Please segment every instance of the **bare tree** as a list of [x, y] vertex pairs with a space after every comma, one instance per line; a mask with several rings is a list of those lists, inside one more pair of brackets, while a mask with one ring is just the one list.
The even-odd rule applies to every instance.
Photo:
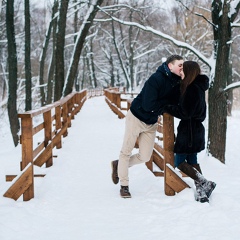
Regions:
[[55, 76], [54, 81], [55, 85], [54, 92], [54, 101], [55, 101], [59, 100], [62, 96], [63, 89], [64, 85], [64, 76], [65, 78], [64, 71], [64, 52], [65, 40], [66, 22], [69, 0], [62, 0], [61, 3], [59, 13], [58, 23], [57, 30], [56, 43], [55, 64]]
[[93, 22], [93, 20], [99, 9], [98, 7], [102, 5], [103, 0], [94, 0], [90, 6], [87, 13], [83, 23], [79, 31], [77, 39], [75, 43], [74, 52], [73, 50], [73, 55], [68, 72], [67, 74], [65, 88], [64, 86], [64, 91], [63, 95], [65, 96], [72, 92], [74, 81], [77, 71], [77, 69], [81, 53], [86, 37]]
[[9, 81], [9, 85], [8, 104], [7, 104], [10, 127], [15, 147], [16, 146], [18, 145], [18, 134], [20, 127], [17, 112], [17, 105], [16, 103], [17, 97], [16, 93], [17, 89], [17, 59], [16, 44], [15, 39], [14, 18], [14, 0], [7, 0], [6, 11], [7, 34], [8, 46], [8, 59]]
[[[157, 53], [158, 47], [160, 50], [160, 43], [159, 39], [155, 42], [153, 37], [144, 33], [138, 29], [130, 25], [129, 27], [123, 25], [112, 20], [110, 26], [105, 25], [108, 20], [103, 17], [97, 20], [102, 23], [103, 34], [105, 34], [105, 40], [112, 42], [113, 47], [105, 46], [101, 45], [101, 49], [105, 48], [104, 51], [106, 57], [111, 67], [109, 70], [112, 73], [110, 77], [109, 83], [111, 86], [115, 85], [125, 85], [128, 90], [133, 91], [139, 83], [145, 81], [149, 75], [149, 71], [151, 72], [157, 68], [154, 65], [159, 61], [159, 56], [155, 55], [156, 58], [152, 61], [150, 60], [154, 52]], [[145, 24], [148, 22], [153, 14], [148, 13], [148, 11], [151, 7], [145, 4], [145, 1], [141, 2], [131, 1], [127, 4], [121, 4], [117, 0], [111, 5], [100, 8], [106, 13], [107, 16], [115, 16], [119, 19], [125, 18], [131, 22], [133, 21]], [[100, 38], [104, 40], [104, 36]], [[155, 18], [152, 23], [156, 21]]]
[[212, 18], [213, 22], [214, 42], [214, 56], [216, 63], [215, 67], [215, 71], [214, 81], [211, 86], [209, 92], [209, 125], [208, 148], [211, 154], [225, 164], [226, 133], [227, 129], [227, 98], [226, 94], [222, 94], [222, 90], [226, 87], [228, 82], [231, 58], [230, 52], [231, 48], [232, 32], [231, 25], [234, 21], [238, 13], [240, 6], [240, 1], [235, 5], [234, 1], [227, 1], [214, 0], [212, 3]]
[[31, 63], [31, 41], [30, 22], [30, 17], [29, 0], [25, 0], [25, 9], [24, 7], [25, 15], [24, 13], [25, 19], [25, 68], [26, 86], [26, 93], [25, 106], [25, 110], [27, 111], [32, 109], [32, 82]]
[[45, 103], [50, 104], [53, 100], [54, 82], [55, 61], [55, 56], [56, 50], [55, 52], [56, 46], [56, 40], [57, 24], [57, 20], [56, 15], [58, 8], [59, 5], [58, 0], [55, 0], [54, 3], [53, 9], [52, 10], [54, 14], [53, 16], [55, 16], [52, 20], [53, 25], [52, 26], [53, 30], [52, 31], [52, 52], [49, 66], [48, 71], [47, 90], [47, 102]]
[[[54, 21], [55, 23], [57, 22], [57, 18], [55, 18], [55, 15], [57, 11], [58, 7], [58, 2], [59, 1], [55, 0], [52, 9], [52, 15], [51, 20], [48, 27], [44, 41], [42, 51], [40, 58], [39, 78], [39, 82], [41, 87], [40, 89], [41, 95], [41, 104], [42, 106], [46, 104], [45, 94], [44, 87], [44, 75], [45, 61], [48, 48], [51, 35], [53, 27]], [[49, 98], [52, 99], [52, 82], [53, 74], [52, 74], [50, 79], [51, 79], [48, 85], [48, 91], [47, 91]], [[51, 100], [49, 101], [47, 101], [47, 103], [51, 103]], [[50, 66], [54, 67], [54, 63]]]

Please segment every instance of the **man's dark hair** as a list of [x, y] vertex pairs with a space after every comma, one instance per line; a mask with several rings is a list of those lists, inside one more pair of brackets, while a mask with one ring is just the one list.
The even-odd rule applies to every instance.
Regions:
[[178, 55], [172, 55], [168, 57], [166, 61], [167, 64], [174, 62], [176, 60], [181, 60], [184, 58], [182, 56]]

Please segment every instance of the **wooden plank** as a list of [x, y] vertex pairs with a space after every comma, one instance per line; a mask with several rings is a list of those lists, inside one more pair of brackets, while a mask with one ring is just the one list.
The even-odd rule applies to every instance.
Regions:
[[[153, 153], [149, 161], [145, 163], [145, 164], [150, 171], [157, 177], [163, 177], [164, 176], [164, 172], [153, 171], [153, 161], [154, 163], [153, 159], [154, 159]], [[162, 162], [162, 166], [164, 166], [164, 162]]]
[[[18, 176], [16, 175], [7, 175], [5, 176], [6, 182], [10, 182], [15, 178]], [[34, 174], [34, 177], [44, 177], [47, 175], [45, 174]]]
[[171, 188], [169, 184], [167, 184], [168, 180], [169, 179], [167, 179], [169, 175], [166, 174], [166, 165], [169, 164], [172, 166], [174, 165], [174, 155], [173, 151], [174, 147], [174, 125], [173, 116], [169, 115], [171, 114], [164, 113], [163, 116], [163, 137], [164, 155], [165, 165], [164, 174], [165, 172], [164, 178], [165, 186], [164, 184], [165, 193], [166, 195], [171, 196], [175, 195], [175, 191]]
[[[66, 102], [64, 105], [63, 103], [62, 110], [62, 127], [65, 126], [66, 123], [68, 127], [68, 110]], [[63, 137], [66, 137], [68, 134], [67, 127], [66, 130], [63, 134]]]
[[56, 148], [61, 148], [62, 146], [61, 140], [62, 142], [61, 136], [66, 132], [68, 127], [66, 123], [65, 125], [62, 125], [62, 127], [60, 131], [53, 137], [52, 141], [53, 147], [52, 145], [53, 149], [56, 145], [58, 147]]
[[112, 103], [108, 98], [105, 98], [106, 101], [109, 106], [113, 112], [117, 115], [118, 115], [119, 120], [120, 119], [125, 118], [125, 116], [117, 106], [113, 104]]
[[158, 172], [154, 171], [153, 174], [157, 177], [164, 177], [164, 172]]
[[[14, 199], [15, 201], [27, 190], [33, 185], [33, 167], [31, 164], [21, 175], [14, 183], [5, 193], [3, 196], [6, 197]], [[29, 198], [33, 198], [34, 196], [33, 191], [32, 193], [32, 197], [29, 197]], [[29, 200], [31, 199], [27, 199]]]
[[182, 180], [182, 178], [178, 176], [176, 172], [171, 168], [168, 166], [167, 165], [165, 169], [166, 179], [166, 183], [173, 191], [178, 193], [185, 189], [186, 188], [190, 188], [190, 187], [186, 182]]
[[164, 160], [158, 153], [154, 148], [153, 150], [153, 156], [152, 154], [153, 158], [153, 162], [163, 171], [164, 171]]
[[45, 132], [44, 136], [45, 134], [44, 138], [45, 146], [47, 146], [49, 142], [50, 140], [51, 142], [52, 136], [52, 126], [51, 115], [51, 111], [52, 110], [48, 111], [43, 114], [44, 122], [44, 134]]
[[[20, 113], [19, 112], [18, 117], [22, 119], [25, 118], [31, 118], [35, 116], [37, 116], [46, 112], [57, 106], [62, 105], [68, 101], [70, 99], [76, 94], [78, 94], [80, 93], [72, 93], [68, 95], [60, 100], [45, 106], [35, 110], [28, 111], [24, 113]], [[80, 92], [81, 95], [81, 92], [85, 97], [87, 94], [87, 90], [85, 89]]]
[[155, 142], [154, 147], [156, 150], [157, 151], [163, 156], [164, 156], [164, 151], [163, 147], [156, 143]]
[[33, 135], [34, 135], [41, 131], [44, 127], [44, 123], [42, 123], [33, 128]]
[[33, 159], [33, 133], [32, 118], [25, 118], [21, 120], [21, 131], [22, 131], [21, 135], [22, 149], [22, 166], [23, 170], [29, 163], [32, 163]]
[[43, 142], [41, 143], [34, 149], [33, 154], [33, 159], [44, 149], [45, 145], [45, 143]]
[[[55, 110], [55, 119], [56, 123], [55, 128], [55, 134], [54, 133], [53, 138], [54, 138], [54, 134], [55, 136], [56, 137], [57, 137], [58, 140], [56, 144], [56, 148], [58, 149], [62, 148], [62, 142], [61, 135], [59, 138], [56, 136], [60, 130], [62, 128], [61, 115], [61, 109], [60, 107], [56, 107]], [[55, 146], [54, 144], [53, 147]]]
[[49, 160], [52, 156], [52, 143], [50, 143], [46, 148], [34, 161], [34, 165], [35, 165], [40, 167]]

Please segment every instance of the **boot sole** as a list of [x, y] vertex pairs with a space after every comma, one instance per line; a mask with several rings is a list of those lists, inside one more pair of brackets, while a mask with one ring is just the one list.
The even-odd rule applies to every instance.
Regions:
[[121, 196], [121, 198], [128, 199], [126, 198], [131, 198], [131, 196]]
[[200, 198], [198, 199], [195, 200], [202, 203], [209, 202], [209, 199], [207, 198]]
[[130, 196], [122, 196], [120, 192], [121, 199], [122, 198], [131, 198], [131, 194]]

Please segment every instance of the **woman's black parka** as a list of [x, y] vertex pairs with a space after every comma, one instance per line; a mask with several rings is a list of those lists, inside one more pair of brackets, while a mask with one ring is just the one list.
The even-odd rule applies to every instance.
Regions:
[[194, 81], [188, 86], [185, 93], [180, 99], [179, 105], [169, 105], [164, 108], [164, 112], [167, 112], [172, 115], [176, 117], [181, 119], [177, 129], [177, 135], [175, 144], [174, 148], [174, 152], [183, 154], [196, 153], [202, 151], [205, 147], [205, 129], [202, 123], [206, 117], [206, 109], [205, 92], [209, 86], [209, 78], [205, 75], [198, 75]]

